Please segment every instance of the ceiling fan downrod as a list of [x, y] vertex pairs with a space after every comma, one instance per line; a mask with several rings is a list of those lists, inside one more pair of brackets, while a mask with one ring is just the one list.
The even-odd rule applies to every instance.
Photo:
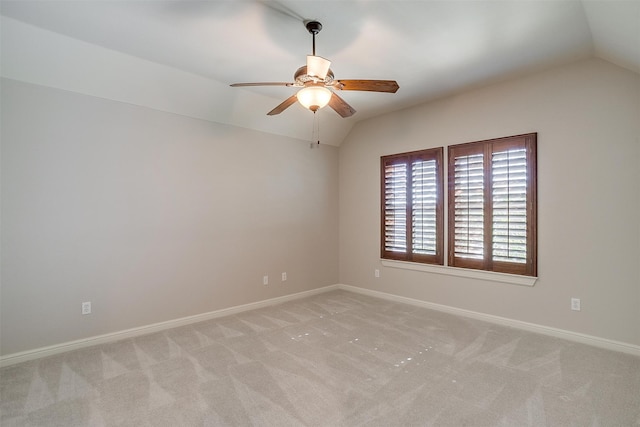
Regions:
[[308, 31], [312, 34], [312, 38], [313, 56], [316, 56], [316, 52], [315, 37], [321, 30], [322, 29], [322, 25], [320, 22], [316, 21], [308, 21], [305, 25]]

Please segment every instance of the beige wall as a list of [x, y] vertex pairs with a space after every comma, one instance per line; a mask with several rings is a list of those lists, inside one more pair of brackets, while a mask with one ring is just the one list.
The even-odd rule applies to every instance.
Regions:
[[[327, 146], [311, 150], [306, 142], [6, 79], [2, 79], [2, 208], [0, 318], [0, 354], [4, 355], [340, 283], [640, 345], [640, 76], [598, 60], [589, 60], [359, 123], [339, 149]], [[379, 256], [379, 159], [381, 155], [529, 132], [538, 132], [539, 202], [539, 281], [531, 287], [381, 267]], [[569, 311], [569, 297], [582, 298], [582, 312]], [[93, 302], [93, 315], [81, 316], [80, 302]], [[272, 283], [262, 286], [262, 275], [269, 274]], [[280, 282], [280, 272], [288, 272], [288, 282]], [[375, 268], [381, 269], [381, 278], [374, 279]]]
[[[352, 131], [340, 149], [340, 279], [341, 283], [469, 310], [640, 345], [640, 76], [599, 60], [589, 60], [523, 78], [495, 85], [360, 123]], [[525, 133], [538, 132], [539, 252], [539, 278], [534, 287], [530, 287], [391, 268], [381, 266], [379, 255], [379, 157], [383, 155]], [[570, 297], [582, 298], [582, 312], [570, 311]], [[375, 268], [381, 269], [381, 278], [374, 278]]]
[[[2, 79], [2, 224], [1, 351], [4, 355], [248, 303], [334, 284], [338, 282], [338, 148], [326, 146], [310, 150], [308, 142], [224, 125], [64, 91]], [[94, 314], [81, 316], [81, 301], [92, 301]], [[270, 276], [269, 286], [261, 284], [264, 273]], [[280, 282], [281, 272], [287, 271], [288, 281]]]

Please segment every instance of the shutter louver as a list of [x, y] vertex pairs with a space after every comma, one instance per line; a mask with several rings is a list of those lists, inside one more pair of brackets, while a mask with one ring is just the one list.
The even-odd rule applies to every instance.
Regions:
[[406, 253], [407, 247], [407, 237], [406, 233], [407, 223], [407, 165], [403, 163], [385, 165], [384, 176], [385, 183], [384, 192], [384, 251]]
[[493, 201], [492, 222], [492, 252], [494, 261], [503, 261], [521, 263], [527, 263], [527, 165], [526, 150], [522, 148], [492, 153], [492, 197]]
[[420, 160], [412, 163], [412, 248], [413, 253], [418, 254], [435, 255], [437, 238], [436, 234], [437, 230], [436, 223], [437, 201], [438, 188], [437, 185], [437, 166], [435, 160]]
[[456, 157], [454, 163], [454, 189], [455, 193], [454, 208], [454, 251], [456, 257], [471, 259], [482, 259], [484, 243], [484, 176], [483, 153]]

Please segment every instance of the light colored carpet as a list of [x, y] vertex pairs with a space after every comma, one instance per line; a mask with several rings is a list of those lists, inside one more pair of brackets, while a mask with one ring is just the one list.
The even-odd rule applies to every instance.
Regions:
[[341, 291], [336, 291], [283, 304], [7, 367], [0, 371], [1, 426], [92, 426], [113, 425], [144, 426], [506, 426], [640, 426], [640, 358], [420, 308]]

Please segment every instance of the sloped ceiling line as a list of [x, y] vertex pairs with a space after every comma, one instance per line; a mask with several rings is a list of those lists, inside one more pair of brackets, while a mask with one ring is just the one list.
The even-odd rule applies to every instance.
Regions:
[[305, 140], [312, 138], [313, 117], [306, 109], [292, 107], [280, 116], [269, 117], [265, 114], [293, 93], [293, 88], [280, 87], [231, 89], [228, 84], [240, 81], [288, 81], [310, 52], [310, 38], [302, 22], [304, 16], [322, 21], [324, 28], [317, 40], [319, 54], [332, 60], [332, 69], [338, 78], [395, 79], [401, 86], [396, 94], [350, 92], [342, 95], [358, 112], [352, 118], [343, 119], [328, 108], [320, 111], [324, 143], [339, 145], [356, 122], [483, 85], [595, 55], [636, 72], [640, 72], [640, 1], [487, 1], [459, 2], [439, 1], [398, 3], [394, 1], [364, 2], [300, 2], [296, 0], [272, 2], [193, 2], [175, 1], [150, 2], [4, 1], [0, 3], [2, 18], [2, 76], [212, 121]]

